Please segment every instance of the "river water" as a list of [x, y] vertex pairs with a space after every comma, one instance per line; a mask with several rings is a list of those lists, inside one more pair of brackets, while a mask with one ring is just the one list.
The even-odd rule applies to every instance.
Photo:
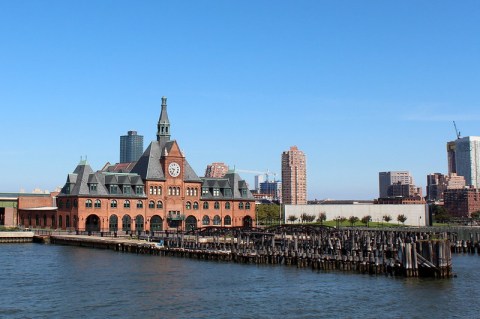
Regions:
[[33, 244], [0, 244], [0, 318], [7, 318], [440, 318], [480, 318], [480, 288], [480, 256], [455, 255], [453, 261], [456, 278], [444, 280], [387, 277], [334, 272], [320, 272], [292, 267], [264, 265], [259, 266], [134, 254], [75, 247]]

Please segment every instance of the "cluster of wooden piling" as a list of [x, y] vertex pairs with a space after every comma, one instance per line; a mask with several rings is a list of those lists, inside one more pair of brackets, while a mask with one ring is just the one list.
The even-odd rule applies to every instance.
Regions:
[[451, 245], [446, 235], [437, 233], [350, 229], [326, 229], [292, 231], [249, 232], [223, 233], [205, 236], [200, 233], [189, 235], [179, 233], [164, 237], [149, 238], [152, 242], [115, 238], [104, 238], [81, 236], [52, 236], [51, 242], [55, 244], [64, 244], [95, 248], [100, 248], [131, 253], [181, 257], [205, 260], [264, 265], [284, 265], [321, 271], [329, 271], [333, 270], [369, 274], [409, 277], [424, 277], [447, 278], [452, 276]]

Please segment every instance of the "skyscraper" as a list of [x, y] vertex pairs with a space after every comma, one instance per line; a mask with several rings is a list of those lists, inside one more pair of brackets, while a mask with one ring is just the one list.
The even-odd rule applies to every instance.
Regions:
[[137, 135], [137, 131], [128, 131], [128, 135], [120, 136], [120, 163], [125, 163], [134, 162], [138, 160], [143, 153], [143, 136]]
[[390, 171], [386, 172], [379, 172], [379, 198], [384, 198], [389, 197], [388, 192], [389, 187], [394, 184], [409, 185], [414, 185], [413, 178], [408, 171]]
[[306, 155], [295, 146], [291, 146], [289, 150], [282, 153], [282, 199], [284, 204], [307, 204], [306, 175]]
[[447, 150], [448, 170], [448, 174], [456, 173], [456, 169], [455, 152], [456, 146], [455, 141], [449, 141], [451, 142], [447, 142]]
[[460, 176], [464, 177], [467, 185], [473, 186], [476, 188], [480, 188], [480, 137], [476, 136], [469, 136], [455, 140], [455, 157], [456, 173]]

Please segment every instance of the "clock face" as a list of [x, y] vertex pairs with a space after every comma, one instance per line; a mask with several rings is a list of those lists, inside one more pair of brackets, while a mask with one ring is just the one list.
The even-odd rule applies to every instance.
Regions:
[[168, 167], [168, 171], [170, 175], [170, 176], [175, 177], [179, 176], [180, 174], [181, 169], [179, 164], [175, 162], [171, 162]]

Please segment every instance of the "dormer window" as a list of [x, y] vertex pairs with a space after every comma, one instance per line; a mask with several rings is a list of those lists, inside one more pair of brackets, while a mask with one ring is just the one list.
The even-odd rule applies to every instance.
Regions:
[[217, 197], [220, 196], [220, 189], [218, 188], [214, 188], [213, 191], [213, 196]]
[[131, 186], [129, 185], [124, 185], [123, 188], [123, 193], [126, 194], [131, 194]]
[[90, 191], [97, 191], [97, 184], [96, 183], [92, 183], [91, 185], [90, 183]]
[[247, 188], [246, 190], [245, 188], [241, 190], [242, 197], [246, 197], [247, 195]]
[[110, 194], [117, 194], [118, 192], [118, 185], [110, 185], [109, 190]]
[[143, 193], [143, 186], [136, 186], [135, 191], [136, 189], [136, 194], [138, 195], [142, 195]]
[[226, 189], [224, 189], [224, 196], [230, 197], [231, 195], [232, 197], [232, 193], [230, 188]]
[[209, 191], [207, 187], [202, 187], [202, 195], [208, 195], [209, 193]]

